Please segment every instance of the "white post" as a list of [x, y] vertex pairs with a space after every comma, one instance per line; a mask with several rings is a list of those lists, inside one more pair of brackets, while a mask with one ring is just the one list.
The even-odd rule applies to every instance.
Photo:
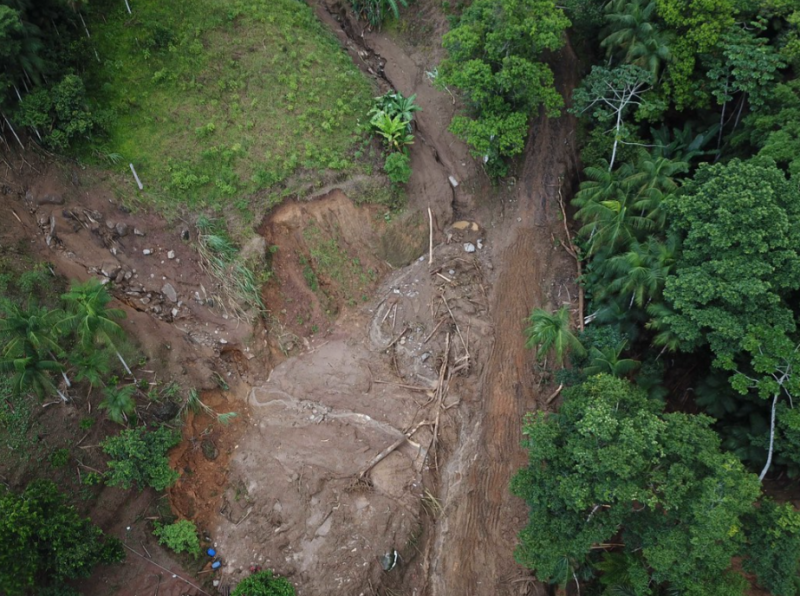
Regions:
[[133, 174], [138, 186], [140, 190], [143, 190], [143, 186], [134, 168], [134, 164], [130, 163], [130, 168]]

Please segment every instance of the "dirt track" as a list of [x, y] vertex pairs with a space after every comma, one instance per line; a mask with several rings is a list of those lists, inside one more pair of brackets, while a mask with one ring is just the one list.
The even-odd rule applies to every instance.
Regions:
[[[505, 236], [511, 239], [505, 249], [496, 256], [497, 272], [492, 291], [492, 319], [495, 326], [495, 344], [481, 383], [481, 411], [471, 414], [481, 421], [481, 428], [474, 430], [479, 436], [460, 457], [471, 462], [464, 481], [446, 499], [453, 509], [445, 521], [438, 542], [439, 559], [431, 574], [434, 595], [463, 594], [469, 596], [538, 593], [524, 578], [530, 574], [514, 563], [513, 554], [517, 533], [525, 522], [526, 510], [523, 503], [511, 495], [508, 488], [511, 477], [527, 460], [520, 446], [522, 415], [539, 406], [538, 383], [532, 353], [524, 348], [523, 321], [533, 307], [551, 307], [567, 301], [567, 286], [574, 296], [574, 263], [562, 248], [554, 249], [554, 238], [564, 237], [557, 191], [562, 178], [565, 193], [577, 170], [577, 156], [573, 145], [575, 125], [573, 117], [564, 116], [556, 121], [541, 117], [532, 130], [518, 191], [517, 212], [506, 213], [506, 223], [497, 230], [498, 239]], [[557, 82], [562, 93], [568, 96], [575, 83], [576, 61], [571, 49], [567, 46], [552, 61], [557, 67]]]

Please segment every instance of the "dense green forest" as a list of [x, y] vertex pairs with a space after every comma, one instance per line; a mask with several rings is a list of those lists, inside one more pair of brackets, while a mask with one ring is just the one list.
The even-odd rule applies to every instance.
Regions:
[[[554, 62], [544, 53], [566, 43], [565, 30], [587, 69], [567, 108], [580, 119], [584, 181], [572, 202], [578, 227], [572, 248], [583, 260], [582, 286], [586, 296], [585, 331], [572, 332], [569, 309], [532, 311], [527, 329], [528, 346], [572, 364], [556, 373], [557, 382], [568, 388], [558, 414], [534, 414], [524, 423], [531, 464], [514, 480], [513, 491], [527, 501], [532, 511], [517, 557], [543, 580], [560, 584], [580, 582], [590, 594], [741, 594], [748, 584], [731, 566], [735, 556], [760, 586], [779, 596], [797, 594], [800, 517], [791, 506], [775, 504], [765, 493], [763, 482], [796, 477], [800, 469], [800, 419], [793, 403], [800, 381], [793, 368], [799, 363], [800, 195], [797, 179], [799, 5], [793, 2], [717, 0], [627, 0], [569, 2], [564, 6], [533, 0], [474, 1], [444, 40], [450, 55], [440, 69], [445, 83], [463, 90], [467, 109], [452, 125], [497, 174], [505, 173], [509, 158], [522, 151], [530, 115], [542, 106], [550, 112], [560, 106], [552, 84]], [[507, 81], [523, 81], [510, 68], [523, 68], [529, 79], [519, 88]]]
[[[576, 234], [568, 248], [581, 258], [586, 307], [576, 332], [570, 309], [532, 311], [524, 332], [538, 359], [556, 363], [555, 382], [565, 388], [558, 413], [537, 412], [523, 421], [531, 463], [515, 477], [511, 489], [530, 505], [530, 520], [520, 536], [517, 559], [546, 583], [579, 585], [581, 595], [732, 596], [746, 593], [750, 579], [776, 596], [800, 594], [800, 514], [774, 492], [800, 475], [800, 410], [793, 404], [800, 388], [800, 330], [800, 2], [782, 0], [474, 0], [453, 16], [443, 43], [447, 55], [435, 70], [435, 83], [456, 93], [462, 109], [450, 125], [495, 180], [514, 172], [536, 114], [578, 118], [583, 168], [580, 187], [572, 202]], [[282, 198], [280, 185], [301, 168], [354, 172], [359, 116], [386, 142], [386, 171], [395, 184], [408, 182], [414, 99], [390, 93], [370, 103], [371, 90], [308, 10], [295, 10], [297, 1], [204, 3], [205, 11], [172, 11], [171, 27], [161, 26], [162, 8], [151, 2], [140, 14], [143, 36], [129, 30], [123, 1], [0, 0], [0, 135], [9, 147], [29, 136], [47, 149], [108, 163], [134, 159], [165, 193], [147, 195], [154, 206], [176, 197], [187, 206], [220, 210], [230, 201], [245, 215], [253, 205], [232, 198], [270, 188], [269, 206]], [[0, 274], [1, 422], [12, 450], [28, 438], [27, 402], [36, 395], [58, 395], [61, 381], [99, 390], [105, 415], [123, 430], [103, 442], [109, 471], [86, 476], [86, 484], [165, 489], [177, 479], [164, 454], [179, 439], [173, 430], [138, 417], [136, 399], [173, 398], [168, 388], [153, 396], [136, 380], [136, 350], [127, 343], [105, 288], [93, 282], [58, 288], [45, 267]], [[94, 564], [120, 560], [120, 547], [75, 512], [52, 484], [32, 484], [23, 492], [0, 495], [0, 535], [10, 554], [0, 576], [10, 595], [59, 588], [68, 579], [86, 576]], [[252, 76], [266, 65], [255, 56], [235, 62], [203, 53], [202, 36], [215, 36], [221, 52], [231, 52], [233, 21], [271, 28], [270, 51], [283, 90], [279, 98], [251, 87]], [[584, 65], [579, 86], [566, 99], [555, 89], [557, 51], [569, 42]], [[353, 0], [352, 9], [375, 26], [407, 4], [401, 0]], [[196, 551], [194, 529], [162, 527], [157, 536], [178, 548]], [[64, 548], [42, 547], [56, 535], [69, 546], [85, 545], [82, 560], [63, 559]], [[183, 152], [200, 138], [215, 140], [211, 150]], [[25, 541], [9, 518], [31, 521]], [[196, 393], [187, 393], [180, 407], [199, 407]], [[269, 135], [287, 139], [273, 148], [261, 143]], [[164, 125], [166, 113], [179, 111], [173, 127]], [[227, 111], [224, 123], [213, 118], [222, 103]], [[103, 27], [91, 17], [109, 15]]]

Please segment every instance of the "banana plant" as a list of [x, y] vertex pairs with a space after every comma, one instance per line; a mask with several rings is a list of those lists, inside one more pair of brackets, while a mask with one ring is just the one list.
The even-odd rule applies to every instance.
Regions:
[[391, 116], [384, 111], [379, 111], [373, 115], [370, 123], [374, 131], [382, 137], [390, 151], [400, 151], [406, 146], [412, 144], [414, 137], [409, 133], [407, 125], [400, 115]]

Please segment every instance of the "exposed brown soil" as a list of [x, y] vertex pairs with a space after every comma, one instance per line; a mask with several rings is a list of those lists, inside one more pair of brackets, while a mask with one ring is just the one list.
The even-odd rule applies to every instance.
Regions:
[[[425, 73], [438, 63], [446, 21], [434, 1], [418, 1], [414, 21], [425, 34], [404, 36], [364, 30], [340, 1], [316, 0], [310, 2], [364, 71], [407, 95], [416, 94], [419, 105], [407, 212], [387, 223], [379, 207], [353, 205], [346, 182], [270, 212], [258, 230], [270, 247], [274, 279], [263, 289], [272, 324], [266, 329], [236, 319], [214, 305], [215, 281], [206, 274], [191, 243], [181, 241], [182, 224], [170, 225], [154, 214], [123, 212], [113, 199], [106, 182], [40, 161], [11, 175], [1, 217], [19, 216], [19, 226], [41, 256], [67, 277], [84, 279], [93, 274], [115, 280], [111, 290], [129, 312], [127, 325], [150, 359], [154, 376], [176, 378], [183, 386], [204, 389], [203, 398], [216, 412], [238, 411], [232, 426], [222, 427], [203, 414], [188, 418], [183, 443], [171, 456], [183, 476], [168, 496], [177, 514], [195, 519], [216, 545], [225, 564], [217, 577], [228, 587], [258, 564], [290, 577], [301, 596], [383, 594], [386, 588], [417, 595], [536, 594], [537, 587], [512, 560], [516, 536], [526, 517], [525, 506], [508, 493], [509, 478], [526, 460], [519, 445], [522, 414], [536, 407], [542, 381], [524, 344], [523, 320], [534, 306], [555, 306], [574, 298], [574, 263], [555, 240], [563, 235], [558, 198], [559, 186], [567, 199], [578, 160], [572, 147], [573, 118], [539, 119], [533, 128], [522, 173], [516, 184], [492, 189], [480, 166], [446, 129], [457, 107], [451, 95], [434, 89]], [[94, 514], [110, 532], [146, 549], [167, 568], [180, 568], [148, 535], [153, 495], [127, 497], [119, 491], [119, 502], [102, 501]], [[125, 566], [100, 572], [88, 594], [152, 594], [157, 580], [152, 563], [132, 554]], [[575, 59], [568, 47], [553, 59], [562, 92], [574, 86]], [[159, 594], [197, 594], [176, 580], [159, 588]], [[397, 549], [399, 567], [386, 574], [381, 567], [381, 557]], [[61, 194], [64, 205], [39, 204], [43, 197]], [[432, 221], [432, 265], [428, 261], [429, 207]], [[128, 225], [128, 234], [119, 234], [117, 223]]]

